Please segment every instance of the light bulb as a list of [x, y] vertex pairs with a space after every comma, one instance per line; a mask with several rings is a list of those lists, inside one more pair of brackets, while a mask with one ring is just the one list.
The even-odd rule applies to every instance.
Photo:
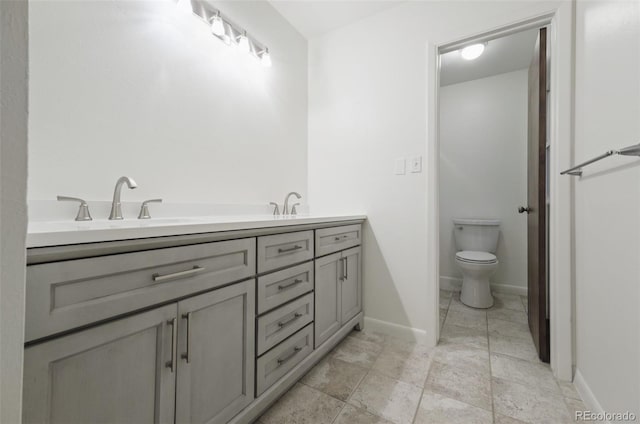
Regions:
[[193, 12], [190, 0], [178, 0], [176, 6], [177, 10], [181, 13], [187, 14], [191, 14]]
[[261, 55], [261, 62], [263, 66], [267, 67], [271, 67], [272, 63], [269, 52], [268, 48], [265, 48]]
[[477, 58], [483, 54], [485, 48], [485, 44], [473, 44], [462, 49], [461, 54], [462, 58], [466, 60], [473, 60]]
[[248, 38], [245, 30], [238, 38], [238, 46], [239, 50], [243, 52], [248, 53], [250, 52], [250, 46]]
[[225, 34], [225, 30], [224, 23], [218, 12], [214, 17], [211, 24], [211, 32], [215, 35], [220, 37], [224, 35]]

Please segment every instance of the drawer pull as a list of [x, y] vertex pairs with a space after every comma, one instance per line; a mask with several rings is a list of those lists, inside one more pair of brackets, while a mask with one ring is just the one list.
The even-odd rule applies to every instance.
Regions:
[[278, 362], [278, 366], [280, 366], [287, 362], [291, 359], [298, 353], [302, 350], [302, 347], [295, 347], [293, 352], [287, 356], [283, 358], [280, 358], [276, 361]]
[[296, 245], [291, 248], [280, 248], [278, 249], [278, 253], [286, 253], [295, 251], [303, 248], [303, 246], [297, 245]]
[[282, 328], [290, 324], [299, 318], [303, 316], [303, 314], [299, 313], [295, 313], [293, 317], [286, 321], [280, 322], [278, 322], [278, 326], [281, 328]]
[[340, 240], [348, 238], [348, 234], [347, 236], [346, 234], [341, 236], [336, 236], [335, 239], [335, 241], [340, 241]]
[[284, 285], [278, 285], [278, 290], [283, 290], [301, 283], [304, 281], [300, 279], [295, 279], [294, 281], [288, 284]]
[[153, 281], [158, 282], [164, 282], [179, 279], [186, 278], [194, 275], [204, 271], [205, 267], [195, 266], [192, 269], [164, 275], [156, 274], [152, 274]]

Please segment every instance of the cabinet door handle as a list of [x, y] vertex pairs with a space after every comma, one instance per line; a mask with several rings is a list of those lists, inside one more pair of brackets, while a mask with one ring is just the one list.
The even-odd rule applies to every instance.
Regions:
[[299, 318], [303, 316], [303, 314], [299, 313], [295, 313], [293, 317], [285, 321], [279, 322], [278, 321], [278, 325], [280, 328], [281, 329], [286, 326], [293, 322]]
[[190, 311], [189, 313], [183, 314], [181, 318], [186, 319], [187, 328], [186, 329], [186, 352], [181, 355], [181, 358], [186, 360], [186, 363], [190, 363], [191, 341], [191, 324], [192, 314]]
[[195, 266], [191, 269], [187, 270], [173, 273], [164, 275], [156, 274], [158, 273], [152, 275], [153, 281], [158, 282], [164, 282], [179, 279], [186, 278], [194, 275], [204, 271], [205, 267]]
[[287, 362], [291, 359], [298, 353], [302, 350], [302, 347], [295, 347], [293, 352], [285, 357], [284, 358], [280, 358], [277, 360], [278, 364], [278, 366], [280, 366]]
[[343, 258], [344, 262], [345, 275], [344, 278], [347, 279], [348, 279], [348, 257], [344, 257], [346, 258]]
[[345, 271], [344, 258], [341, 258], [339, 259], [341, 268], [340, 273], [339, 280], [342, 281], [345, 279]]
[[166, 367], [170, 368], [171, 372], [175, 372], [176, 364], [176, 355], [177, 333], [177, 318], [173, 318], [166, 323], [172, 327], [171, 350], [171, 360], [166, 363]]
[[294, 281], [288, 284], [284, 285], [278, 285], [278, 290], [283, 290], [301, 283], [304, 281], [301, 279], [295, 279]]
[[278, 249], [278, 253], [286, 253], [295, 251], [303, 248], [303, 246], [297, 245], [294, 246], [290, 248], [280, 248]]

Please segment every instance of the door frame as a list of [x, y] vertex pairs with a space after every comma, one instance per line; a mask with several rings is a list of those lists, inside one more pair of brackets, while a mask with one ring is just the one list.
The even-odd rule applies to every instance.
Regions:
[[550, 92], [547, 100], [549, 105], [548, 123], [550, 142], [550, 168], [549, 195], [550, 199], [548, 252], [549, 260], [549, 279], [551, 366], [554, 375], [561, 380], [571, 381], [573, 377], [574, 359], [574, 274], [573, 235], [574, 231], [573, 210], [574, 204], [572, 179], [560, 176], [561, 169], [573, 163], [573, 77], [574, 73], [573, 52], [574, 2], [560, 2], [555, 9], [517, 21], [507, 22], [498, 27], [442, 43], [427, 43], [427, 117], [426, 164], [427, 210], [432, 211], [427, 216], [427, 267], [429, 274], [427, 279], [428, 291], [432, 297], [429, 302], [433, 307], [426, 326], [429, 344], [435, 346], [439, 338], [439, 236], [439, 86], [440, 63], [439, 55], [444, 52], [455, 50], [473, 41], [485, 41], [535, 27], [547, 26], [549, 30]]

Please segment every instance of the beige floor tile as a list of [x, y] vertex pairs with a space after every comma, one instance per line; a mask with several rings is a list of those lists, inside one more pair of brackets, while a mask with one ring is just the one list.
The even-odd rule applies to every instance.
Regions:
[[491, 412], [441, 395], [430, 391], [425, 391], [422, 398], [414, 423], [417, 424], [449, 424], [454, 423], [477, 424], [492, 424], [493, 417]]
[[491, 368], [492, 376], [511, 381], [517, 383], [560, 396], [562, 395], [548, 364], [536, 363], [499, 354], [491, 354]]
[[521, 323], [516, 323], [502, 320], [498, 319], [488, 319], [488, 330], [490, 335], [494, 335], [519, 338], [527, 340], [531, 338], [530, 332], [527, 324]]
[[372, 414], [368, 412], [348, 404], [343, 408], [333, 424], [392, 424], [391, 422], [381, 417]]
[[573, 420], [577, 422], [585, 420], [579, 420], [577, 412], [580, 411], [584, 411], [588, 410], [585, 404], [580, 400], [573, 399], [569, 398], [565, 398], [565, 402], [567, 405], [570, 415]]
[[361, 380], [367, 372], [365, 368], [328, 356], [315, 366], [310, 372], [305, 375], [301, 381], [302, 383], [319, 390], [335, 398], [346, 401]]
[[562, 381], [558, 381], [558, 384], [564, 397], [573, 399], [578, 400], [582, 400], [573, 383], [569, 382]]
[[359, 331], [353, 330], [348, 336], [351, 337], [362, 340], [379, 345], [383, 345], [385, 341], [386, 337], [384, 334], [372, 331], [365, 329], [366, 330]]
[[444, 324], [446, 318], [447, 310], [448, 309], [440, 308], [439, 313], [439, 321], [441, 329]]
[[495, 413], [505, 415], [532, 424], [560, 424], [571, 422], [571, 417], [562, 397], [558, 394], [549, 392], [542, 389], [537, 389], [517, 383], [494, 377], [492, 380]]
[[499, 414], [495, 414], [494, 424], [499, 424], [528, 424], [524, 422], [504, 415]]
[[383, 348], [383, 344], [375, 343], [358, 338], [349, 336], [336, 347], [331, 354], [334, 358], [347, 362], [361, 366], [365, 368], [370, 368]]
[[464, 344], [486, 349], [488, 344], [487, 333], [487, 328], [472, 328], [459, 326], [451, 324], [445, 323], [440, 334], [440, 344]]
[[448, 308], [451, 301], [451, 297], [446, 297], [440, 296], [439, 300], [439, 304], [440, 308]]
[[524, 312], [524, 306], [521, 297], [518, 295], [509, 294], [501, 293], [493, 293], [494, 299], [494, 309], [500, 309], [502, 308], [515, 310]]
[[490, 361], [489, 354], [486, 347], [481, 349], [470, 345], [447, 344], [443, 344], [435, 347], [432, 352], [433, 360], [453, 366], [470, 367], [474, 368], [476, 371], [485, 373], [489, 376], [490, 370]]
[[528, 320], [527, 314], [523, 311], [511, 310], [513, 309], [500, 308], [502, 309], [488, 309], [487, 314], [488, 319], [499, 319], [512, 322], [527, 324]]
[[491, 392], [490, 375], [485, 371], [479, 369], [472, 365], [465, 365], [461, 364], [451, 365], [433, 360], [431, 365], [425, 386], [425, 388], [431, 391], [487, 410], [491, 410]]
[[453, 306], [449, 308], [445, 322], [445, 325], [448, 324], [472, 328], [486, 328], [487, 324], [486, 312], [473, 310], [466, 307], [462, 308], [454, 308]]
[[411, 349], [405, 344], [387, 344], [374, 363], [372, 370], [376, 371], [389, 377], [421, 387], [423, 386], [429, 369], [430, 361], [430, 356], [428, 350], [422, 346], [416, 344]]
[[442, 300], [442, 298], [451, 299], [453, 296], [454, 292], [442, 289], [441, 288], [439, 292], [439, 296]]
[[263, 424], [331, 424], [342, 408], [344, 403], [310, 387], [301, 384], [297, 384], [288, 392], [263, 415], [259, 420]]
[[528, 298], [525, 296], [520, 296], [523, 306], [525, 312], [528, 312]]
[[491, 353], [498, 353], [533, 362], [539, 362], [538, 354], [531, 338], [527, 339], [523, 338], [518, 338], [491, 334], [489, 337], [489, 346]]
[[420, 399], [421, 389], [413, 385], [390, 378], [372, 371], [371, 371], [360, 384], [348, 402], [357, 407], [384, 418], [396, 424], [408, 424], [412, 422], [416, 410]]

